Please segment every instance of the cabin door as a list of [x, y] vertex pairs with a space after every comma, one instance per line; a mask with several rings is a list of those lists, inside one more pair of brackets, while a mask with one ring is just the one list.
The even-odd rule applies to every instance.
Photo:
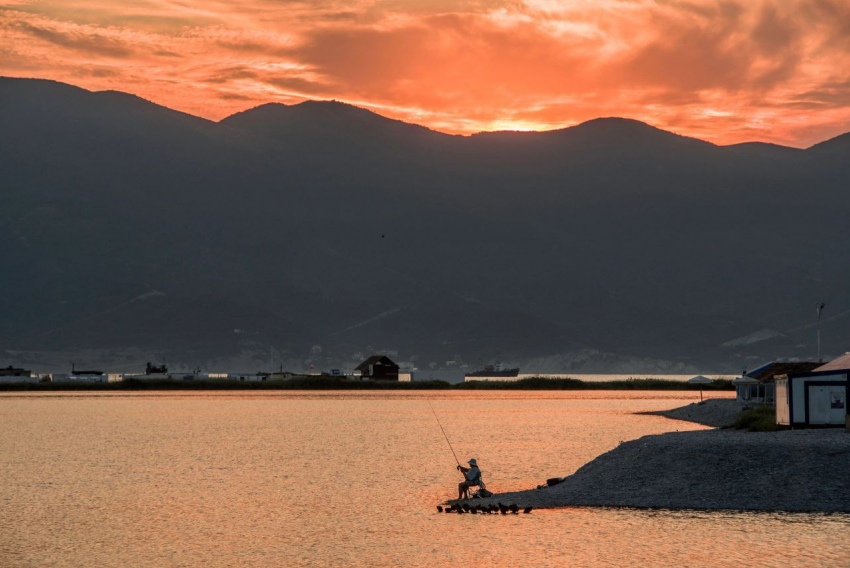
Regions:
[[844, 385], [816, 386], [809, 387], [809, 423], [814, 425], [823, 424], [844, 424], [845, 420], [846, 404], [846, 389]]

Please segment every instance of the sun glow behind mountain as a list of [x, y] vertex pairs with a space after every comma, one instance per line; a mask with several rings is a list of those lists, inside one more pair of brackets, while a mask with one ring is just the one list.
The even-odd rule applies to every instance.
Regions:
[[0, 4], [0, 75], [51, 78], [90, 88], [128, 91], [172, 108], [214, 119], [266, 102], [296, 103], [306, 99], [337, 99], [446, 132], [469, 133], [486, 130], [546, 130], [602, 116], [625, 116], [725, 145], [755, 139], [803, 147], [850, 129], [850, 4], [842, 0], [694, 0], [685, 3], [654, 0], [527, 0], [514, 2], [408, 1], [299, 2], [251, 0], [211, 0], [200, 2], [93, 0], [6, 0]]

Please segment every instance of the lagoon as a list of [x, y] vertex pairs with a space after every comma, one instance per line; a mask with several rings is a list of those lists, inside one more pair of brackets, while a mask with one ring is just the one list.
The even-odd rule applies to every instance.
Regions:
[[174, 392], [8, 393], [0, 396], [0, 565], [143, 566], [400, 565], [438, 566], [445, 563], [571, 565], [716, 565], [749, 564], [846, 565], [850, 560], [850, 516], [578, 508], [535, 511], [530, 515], [500, 517], [438, 514], [435, 505], [455, 495], [458, 479], [454, 459], [427, 404], [430, 400], [461, 459], [478, 458], [489, 488], [499, 492], [533, 487], [550, 477], [567, 475], [620, 442], [649, 434], [703, 428], [694, 424], [634, 413], [676, 407], [698, 399], [699, 393], [681, 391], [364, 391], [304, 392], [187, 391]]

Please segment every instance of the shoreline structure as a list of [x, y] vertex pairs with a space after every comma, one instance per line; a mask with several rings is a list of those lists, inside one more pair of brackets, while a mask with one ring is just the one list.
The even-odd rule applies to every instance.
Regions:
[[516, 503], [520, 508], [618, 507], [649, 509], [737, 510], [775, 512], [850, 513], [850, 498], [847, 493], [847, 473], [850, 469], [850, 434], [839, 428], [753, 432], [719, 428], [729, 425], [741, 408], [734, 400], [721, 400], [702, 405], [694, 404], [667, 411], [645, 413], [714, 426], [711, 430], [686, 431], [644, 436], [624, 443], [592, 460], [556, 485], [521, 491], [497, 494], [490, 498], [464, 502], [485, 505], [493, 503]]

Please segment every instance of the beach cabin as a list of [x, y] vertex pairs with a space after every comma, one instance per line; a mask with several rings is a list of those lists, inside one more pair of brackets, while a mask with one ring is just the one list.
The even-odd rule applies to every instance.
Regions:
[[795, 362], [778, 362], [774, 361], [760, 366], [753, 370], [745, 373], [739, 378], [733, 379], [732, 383], [736, 389], [736, 400], [743, 404], [772, 404], [775, 400], [775, 377], [789, 374], [810, 372], [823, 364], [816, 362], [801, 361]]
[[355, 371], [359, 372], [362, 378], [366, 379], [385, 380], [390, 380], [399, 381], [399, 366], [385, 355], [373, 355], [356, 367]]
[[850, 358], [845, 362], [833, 361], [810, 372], [794, 373], [775, 377], [776, 395], [776, 416], [778, 425], [793, 428], [816, 426], [842, 426], [846, 424], [848, 393], [848, 374], [850, 374]]

